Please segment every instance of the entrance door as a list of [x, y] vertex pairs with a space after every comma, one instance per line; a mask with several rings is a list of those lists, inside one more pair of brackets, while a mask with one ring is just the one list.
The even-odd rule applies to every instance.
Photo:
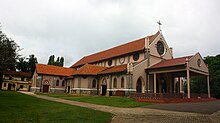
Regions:
[[8, 90], [12, 90], [11, 89], [12, 84], [8, 83]]
[[67, 93], [71, 92], [70, 91], [70, 86], [68, 86], [67, 89]]
[[142, 82], [140, 78], [139, 78], [136, 85], [136, 92], [138, 93], [142, 93]]
[[48, 93], [49, 91], [49, 85], [43, 85], [43, 93]]
[[106, 85], [102, 85], [102, 96], [105, 96], [106, 95], [107, 87]]

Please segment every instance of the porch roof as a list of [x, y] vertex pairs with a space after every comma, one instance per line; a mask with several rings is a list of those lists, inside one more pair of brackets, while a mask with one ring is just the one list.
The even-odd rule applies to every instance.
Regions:
[[186, 64], [186, 60], [187, 61], [193, 57], [194, 56], [184, 56], [186, 57], [181, 57], [167, 60], [163, 61], [160, 62], [156, 64], [151, 66], [148, 68], [146, 69], [154, 69], [163, 68], [176, 66], [185, 65]]
[[162, 61], [153, 65], [148, 68], [145, 69], [145, 71], [151, 74], [154, 73], [161, 73], [178, 72], [183, 72], [187, 70], [190, 70], [192, 74], [193, 73], [205, 75], [208, 75], [208, 68], [204, 61], [202, 59], [201, 55], [198, 53], [197, 53], [194, 55], [188, 56], [176, 58]]

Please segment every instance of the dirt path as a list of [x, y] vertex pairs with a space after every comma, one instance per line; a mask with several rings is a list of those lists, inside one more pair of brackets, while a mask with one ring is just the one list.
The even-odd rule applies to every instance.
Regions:
[[139, 108], [121, 108], [94, 104], [68, 100], [57, 98], [50, 97], [41, 95], [37, 95], [33, 93], [29, 92], [20, 92], [22, 93], [30, 95], [39, 98], [52, 101], [59, 102], [72, 105], [89, 108], [91, 109], [98, 110], [111, 113], [115, 115], [112, 119], [112, 123], [125, 123], [129, 122], [142, 123], [156, 123], [154, 122], [167, 123], [177, 122], [184, 123], [198, 123], [202, 122], [207, 123], [218, 123], [216, 122], [220, 120], [220, 112], [217, 112], [211, 115], [195, 113], [182, 112], [170, 111], [154, 109], [137, 107]]

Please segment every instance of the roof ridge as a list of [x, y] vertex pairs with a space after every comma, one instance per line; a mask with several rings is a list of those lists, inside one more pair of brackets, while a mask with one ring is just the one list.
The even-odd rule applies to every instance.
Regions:
[[99, 61], [108, 59], [116, 57], [130, 53], [135, 52], [141, 51], [144, 50], [145, 46], [145, 39], [146, 37], [150, 37], [150, 41], [155, 39], [151, 37], [157, 37], [157, 35], [161, 33], [158, 32], [152, 35], [136, 39], [120, 45], [112, 47], [108, 49], [98, 52], [85, 56], [72, 65], [71, 67], [76, 67], [81, 66], [87, 63], [94, 63]]
[[42, 65], [46, 66], [55, 67], [67, 69], [75, 69], [73, 68], [65, 67], [61, 66], [49, 65], [48, 64], [36, 63], [36, 65]]
[[146, 38], [144, 37], [142, 38], [141, 38], [134, 40], [130, 41], [120, 45], [114, 46], [105, 50], [100, 51], [89, 55], [83, 56], [86, 57], [100, 53], [113, 49], [118, 47], [132, 43], [137, 41], [141, 41], [139, 40]]

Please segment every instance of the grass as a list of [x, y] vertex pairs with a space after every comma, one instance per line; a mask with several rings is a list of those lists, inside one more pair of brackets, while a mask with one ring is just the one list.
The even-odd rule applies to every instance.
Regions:
[[94, 123], [103, 123], [108, 122], [111, 120], [112, 114], [94, 110], [75, 106], [54, 102], [49, 101], [40, 99], [26, 95], [16, 92], [4, 91], [0, 91], [0, 123], [68, 123], [72, 122], [77, 123], [87, 123], [85, 122]]
[[116, 97], [100, 96], [75, 96], [68, 94], [57, 94], [51, 93], [47, 94], [43, 93], [39, 93], [41, 94], [52, 97], [65, 99], [70, 100], [84, 102], [96, 104], [103, 105], [111, 106], [116, 107], [128, 108], [145, 106], [148, 105], [153, 104], [151, 103], [141, 102], [137, 102], [133, 100], [135, 99], [124, 97]]

